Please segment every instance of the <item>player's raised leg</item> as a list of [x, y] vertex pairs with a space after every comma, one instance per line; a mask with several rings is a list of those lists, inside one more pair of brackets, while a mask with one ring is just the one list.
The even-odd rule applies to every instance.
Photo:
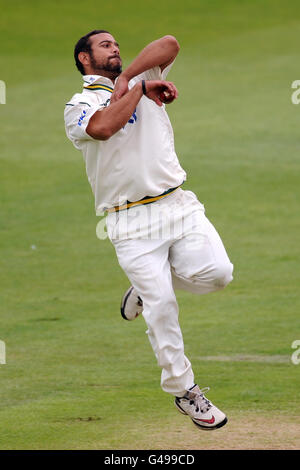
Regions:
[[[232, 280], [233, 265], [230, 261], [220, 237], [215, 228], [207, 218], [203, 210], [203, 206], [199, 202], [199, 209], [195, 204], [195, 210], [184, 219], [183, 234], [181, 239], [175, 241], [170, 248], [170, 263], [172, 268], [173, 284], [175, 289], [183, 289], [198, 294], [204, 294], [222, 289], [228, 285]], [[188, 193], [187, 198], [191, 197]]]

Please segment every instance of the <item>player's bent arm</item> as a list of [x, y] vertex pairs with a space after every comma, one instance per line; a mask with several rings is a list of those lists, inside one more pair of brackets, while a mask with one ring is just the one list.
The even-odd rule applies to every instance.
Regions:
[[[99, 140], [107, 140], [113, 135], [126, 125], [135, 110], [138, 103], [143, 95], [142, 81], [139, 81], [132, 89], [117, 101], [112, 103], [101, 111], [96, 111], [90, 119], [86, 131], [92, 138]], [[146, 97], [153, 101], [159, 106], [163, 105], [161, 93], [167, 93], [170, 102], [177, 98], [178, 94], [176, 87], [172, 82], [161, 80], [150, 80], [145, 82], [146, 92]]]
[[128, 122], [143, 94], [141, 83], [137, 83], [130, 91], [119, 100], [111, 104], [106, 108], [100, 111], [95, 112], [89, 121], [86, 131], [91, 137], [97, 140], [107, 140], [122, 128]]
[[152, 42], [145, 47], [125, 70], [121, 75], [125, 77], [129, 81], [134, 77], [154, 67], [159, 66], [162, 70], [174, 61], [180, 49], [179, 43], [175, 37], [170, 35], [167, 35]]
[[134, 77], [148, 70], [158, 66], [163, 70], [175, 60], [180, 48], [178, 41], [174, 36], [168, 35], [152, 42], [145, 47], [125, 70], [121, 74], [118, 78], [112, 98], [111, 102], [115, 102], [128, 92], [128, 82]]

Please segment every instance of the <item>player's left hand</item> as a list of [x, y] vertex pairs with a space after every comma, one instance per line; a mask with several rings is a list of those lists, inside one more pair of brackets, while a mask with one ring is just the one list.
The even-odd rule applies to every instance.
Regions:
[[110, 103], [116, 102], [117, 101], [128, 92], [128, 80], [125, 76], [121, 74], [118, 78], [115, 85], [113, 93], [112, 92]]

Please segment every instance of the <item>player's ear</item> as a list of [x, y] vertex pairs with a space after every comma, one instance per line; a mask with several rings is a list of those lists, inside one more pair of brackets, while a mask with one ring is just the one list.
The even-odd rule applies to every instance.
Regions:
[[81, 51], [78, 55], [78, 58], [81, 63], [85, 66], [89, 66], [90, 64], [90, 55], [86, 52]]

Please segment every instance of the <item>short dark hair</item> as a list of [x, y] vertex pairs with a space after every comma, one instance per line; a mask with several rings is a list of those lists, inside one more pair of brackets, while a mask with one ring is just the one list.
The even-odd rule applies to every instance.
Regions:
[[104, 30], [93, 30], [85, 35], [79, 39], [75, 46], [74, 51], [74, 55], [75, 61], [77, 68], [83, 76], [85, 73], [84, 67], [83, 65], [80, 61], [77, 55], [81, 52], [86, 52], [91, 53], [91, 45], [89, 40], [91, 36], [101, 33], [106, 33], [110, 34], [108, 31]]

